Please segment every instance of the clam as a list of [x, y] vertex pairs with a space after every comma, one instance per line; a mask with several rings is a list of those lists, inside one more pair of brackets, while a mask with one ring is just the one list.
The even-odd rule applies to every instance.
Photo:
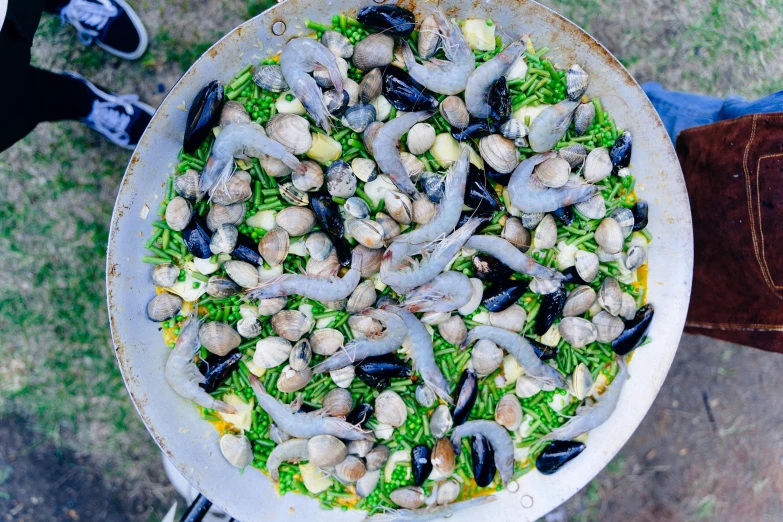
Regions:
[[[347, 450], [349, 455], [355, 455], [363, 459], [372, 449], [375, 443], [371, 440], [365, 439], [363, 440], [356, 440], [349, 442], [347, 446]], [[343, 392], [347, 392], [347, 390], [343, 390], [338, 388], [332, 391], [339, 390]]]
[[607, 254], [614, 254], [618, 253], [622, 250], [624, 239], [622, 230], [617, 222], [612, 218], [604, 218], [594, 232], [594, 240]]
[[434, 15], [428, 15], [421, 23], [419, 27], [419, 34], [417, 44], [418, 53], [422, 60], [427, 60], [435, 54], [440, 44], [440, 31]]
[[498, 369], [503, 359], [503, 350], [498, 347], [494, 342], [485, 339], [481, 339], [475, 344], [472, 351], [472, 356], [473, 366], [476, 372], [480, 375], [488, 375]]
[[636, 313], [636, 303], [634, 299], [629, 293], [623, 292], [621, 300], [621, 306], [619, 316], [620, 317], [628, 321], [634, 320]]
[[374, 106], [367, 103], [360, 103], [347, 108], [342, 117], [342, 121], [343, 125], [358, 133], [364, 132], [368, 125], [376, 120], [376, 111]]
[[401, 152], [400, 157], [403, 165], [408, 176], [414, 181], [418, 179], [424, 171], [424, 165], [422, 161], [411, 153], [405, 152]]
[[577, 64], [573, 64], [568, 70], [565, 77], [567, 93], [569, 100], [579, 100], [587, 89], [589, 81], [589, 77], [585, 71]]
[[440, 438], [444, 436], [453, 426], [453, 420], [452, 415], [447, 405], [442, 404], [437, 406], [430, 417], [429, 422], [430, 431], [433, 437]]
[[404, 486], [391, 491], [389, 497], [394, 503], [403, 508], [408, 509], [416, 509], [420, 507], [425, 503], [426, 499], [424, 492], [419, 486]]
[[499, 130], [502, 135], [507, 138], [513, 140], [526, 137], [529, 132], [528, 127], [521, 120], [512, 118], [508, 120], [500, 126]]
[[411, 154], [418, 155], [424, 154], [434, 144], [436, 135], [434, 127], [427, 123], [417, 123], [409, 130], [406, 141], [408, 149]]
[[542, 390], [543, 386], [541, 382], [526, 375], [520, 375], [517, 379], [515, 385], [515, 392], [516, 396], [523, 399], [532, 397], [539, 393]]
[[273, 297], [275, 298], [259, 299], [257, 306], [258, 314], [260, 316], [271, 316], [282, 310], [287, 304], [287, 297]]
[[364, 75], [360, 84], [360, 98], [363, 103], [368, 104], [379, 96], [381, 95], [383, 81], [380, 69], [376, 68]]
[[304, 168], [292, 172], [291, 177], [291, 182], [296, 189], [307, 192], [312, 191], [317, 191], [324, 184], [324, 176], [322, 168], [316, 162], [309, 160], [305, 160], [300, 163]]
[[361, 277], [369, 277], [375, 274], [379, 273], [382, 259], [385, 251], [381, 249], [371, 249], [362, 245], [358, 245], [353, 249], [361, 251], [362, 256]]
[[513, 332], [520, 333], [524, 330], [527, 317], [527, 314], [524, 308], [517, 304], [512, 304], [510, 307], [500, 312], [489, 312], [488, 317], [488, 325], [505, 329]]
[[581, 165], [586, 159], [588, 152], [585, 146], [576, 142], [575, 144], [571, 144], [559, 149], [558, 156], [568, 162], [571, 168], [575, 168]]
[[244, 221], [245, 217], [246, 207], [244, 202], [239, 202], [226, 206], [213, 204], [210, 209], [207, 215], [206, 222], [208, 228], [213, 231], [217, 229], [221, 225], [227, 223], [238, 226]]
[[628, 249], [626, 258], [625, 259], [625, 266], [628, 270], [632, 270], [636, 269], [640, 267], [645, 263], [647, 258], [647, 254], [645, 248], [639, 245], [633, 245]]
[[252, 446], [248, 438], [243, 435], [236, 435], [227, 433], [220, 438], [219, 446], [222, 454], [231, 465], [241, 469], [251, 464], [253, 460], [253, 451]]
[[392, 107], [386, 97], [381, 94], [372, 100], [370, 103], [376, 110], [376, 122], [383, 122], [387, 120], [390, 116]]
[[497, 134], [492, 134], [480, 139], [479, 146], [479, 151], [482, 158], [497, 172], [503, 174], [512, 172], [519, 163], [519, 152], [514, 143], [501, 135]]
[[430, 460], [434, 469], [444, 477], [450, 477], [454, 472], [456, 465], [456, 457], [453, 446], [447, 438], [438, 439], [433, 448]]
[[378, 171], [376, 163], [371, 159], [367, 158], [357, 157], [352, 160], [351, 167], [356, 177], [365, 182], [373, 181], [378, 176]]
[[446, 505], [455, 501], [458, 497], [462, 490], [461, 485], [455, 480], [448, 480], [439, 484], [436, 500], [438, 505]]
[[622, 306], [622, 295], [623, 293], [617, 280], [611, 276], [604, 279], [598, 293], [598, 301], [602, 308], [607, 311], [612, 315], [616, 316], [620, 313]]
[[214, 322], [208, 322], [203, 325], [199, 332], [199, 342], [210, 352], [220, 356], [224, 356], [239, 346], [241, 342], [241, 337], [235, 329], [226, 323]]
[[301, 207], [287, 207], [280, 211], [276, 217], [276, 224], [291, 236], [301, 236], [310, 232], [315, 227], [315, 215], [309, 208]]
[[605, 200], [602, 194], [599, 192], [586, 200], [574, 205], [576, 209], [583, 215], [589, 219], [601, 219], [605, 217], [606, 213], [606, 207]]
[[404, 424], [407, 418], [407, 408], [404, 402], [398, 394], [391, 390], [385, 390], [375, 399], [375, 416], [378, 422], [389, 425], [394, 427], [398, 427]]
[[592, 322], [596, 329], [598, 342], [605, 343], [609, 343], [615, 340], [623, 331], [625, 326], [622, 319], [613, 315], [606, 311], [601, 311], [592, 318]]
[[313, 353], [325, 356], [333, 355], [337, 350], [343, 346], [344, 338], [343, 334], [339, 330], [328, 328], [315, 330], [309, 337], [310, 343]]
[[355, 45], [352, 61], [357, 68], [363, 71], [369, 71], [372, 69], [389, 65], [394, 59], [394, 38], [383, 33], [376, 33], [368, 36]]
[[176, 284], [180, 274], [180, 269], [172, 264], [166, 263], [155, 266], [152, 270], [152, 275], [151, 275], [153, 283], [157, 286], [166, 288]]
[[366, 280], [359, 284], [354, 290], [348, 299], [345, 310], [347, 312], [353, 314], [360, 312], [367, 308], [372, 307], [377, 297], [374, 285], [372, 281]]
[[211, 193], [211, 201], [215, 204], [228, 205], [243, 201], [247, 201], [252, 196], [252, 192], [249, 175], [243, 171], [239, 171], [227, 181], [223, 183], [219, 182], [214, 188]]
[[311, 258], [319, 261], [323, 261], [332, 253], [333, 247], [331, 239], [324, 232], [317, 232], [309, 235], [305, 242], [306, 248]]
[[427, 408], [431, 407], [437, 399], [435, 394], [430, 387], [425, 384], [420, 384], [415, 391], [415, 397], [418, 403], [423, 406]]
[[237, 331], [243, 338], [251, 339], [260, 336], [263, 330], [263, 326], [259, 320], [253, 317], [247, 317], [239, 320], [236, 325]]
[[360, 479], [356, 481], [355, 490], [358, 497], [365, 498], [372, 494], [376, 487], [380, 478], [380, 470], [370, 471], [368, 470]]
[[523, 414], [518, 397], [513, 394], [506, 394], [501, 398], [496, 407], [494, 417], [496, 422], [514, 433], [519, 427], [523, 419]]
[[606, 178], [611, 174], [613, 166], [607, 148], [600, 147], [592, 150], [587, 156], [585, 160], [583, 175], [585, 180], [589, 183], [596, 183]]
[[522, 221], [516, 217], [507, 217], [501, 232], [501, 237], [509, 242], [522, 251], [526, 251], [531, 246], [531, 237], [530, 233], [523, 225]]
[[193, 212], [190, 202], [181, 196], [176, 196], [167, 204], [165, 212], [165, 219], [168, 226], [175, 231], [182, 231], [190, 222]]
[[363, 477], [367, 471], [364, 462], [359, 458], [349, 454], [342, 462], [336, 465], [335, 470], [335, 476], [344, 483], [354, 483]]
[[213, 254], [227, 254], [234, 250], [238, 237], [238, 230], [233, 224], [223, 224], [215, 230], [210, 241], [210, 249]]
[[382, 333], [383, 328], [380, 322], [368, 316], [362, 315], [352, 315], [348, 320], [348, 325], [356, 336], [363, 337], [372, 337]]
[[[317, 84], [323, 89], [327, 89], [335, 87], [332, 81], [329, 71], [324, 67], [318, 67], [313, 72], [313, 77]], [[341, 57], [335, 56], [334, 60], [337, 65], [337, 68], [340, 78], [348, 78], [348, 74], [349, 66], [347, 61]]]
[[535, 170], [535, 174], [538, 180], [545, 186], [555, 188], [562, 187], [568, 180], [570, 172], [570, 166], [567, 161], [559, 157], [555, 157], [545, 161], [538, 165]]
[[341, 160], [333, 162], [328, 168], [326, 173], [327, 189], [330, 195], [341, 198], [347, 198], [353, 196], [356, 191], [357, 184], [357, 180], [349, 164]]
[[289, 89], [289, 87], [283, 75], [279, 65], [263, 65], [256, 68], [256, 69], [252, 76], [254, 83], [263, 89], [273, 92], [279, 93]]
[[239, 293], [242, 289], [242, 287], [229, 278], [221, 276], [211, 276], [208, 281], [206, 290], [207, 294], [213, 297], [220, 298], [230, 297]]
[[348, 102], [347, 106], [351, 106], [355, 105], [360, 102], [360, 92], [361, 92], [359, 84], [353, 80], [349, 78], [343, 77], [343, 83], [344, 91], [348, 93]]
[[627, 238], [631, 234], [634, 229], [634, 218], [632, 210], [621, 206], [612, 210], [608, 216], [614, 219], [620, 226], [624, 238]]
[[282, 370], [277, 382], [277, 389], [284, 393], [291, 393], [302, 389], [312, 380], [312, 371], [310, 368], [306, 368], [302, 371], [297, 371], [290, 367], [290, 365], [286, 365]]
[[183, 301], [179, 296], [166, 292], [162, 292], [154, 297], [147, 305], [147, 314], [150, 320], [157, 322], [165, 321], [177, 315], [180, 311], [182, 307]]
[[407, 225], [412, 222], [413, 209], [411, 200], [407, 195], [397, 192], [387, 191], [384, 197], [385, 207], [388, 214], [399, 223]]
[[300, 190], [293, 186], [291, 182], [280, 183], [278, 187], [281, 197], [290, 204], [296, 206], [307, 206], [310, 202], [308, 193]]
[[345, 59], [351, 58], [354, 49], [352, 44], [348, 38], [342, 34], [336, 31], [329, 30], [324, 32], [321, 38], [321, 43], [331, 51], [336, 56]]
[[200, 187], [200, 175], [198, 171], [189, 168], [185, 173], [179, 176], [174, 179], [174, 188], [178, 195], [186, 199], [191, 200], [198, 199], [202, 194]]
[[421, 316], [420, 320], [423, 324], [438, 325], [448, 320], [452, 315], [448, 312], [426, 312]]
[[600, 265], [599, 260], [596, 254], [582, 250], [578, 250], [575, 256], [575, 267], [577, 272], [582, 279], [584, 281], [588, 283], [594, 281], [598, 274]]
[[574, 348], [580, 348], [597, 340], [597, 332], [595, 326], [589, 321], [580, 317], [564, 317], [558, 325], [559, 332], [562, 338]]
[[306, 274], [314, 277], [325, 278], [331, 277], [336, 275], [339, 269], [339, 261], [336, 254], [333, 250], [325, 259], [321, 260], [311, 257], [307, 262], [305, 270]]
[[309, 367], [312, 357], [312, 350], [309, 341], [306, 339], [301, 339], [293, 348], [289, 356], [289, 365], [294, 371], [301, 372], [305, 371]]
[[[322, 407], [330, 416], [337, 417], [345, 417], [351, 411], [353, 404], [353, 399], [351, 393], [347, 390], [339, 387], [331, 390], [324, 396], [322, 403]], [[372, 447], [372, 442], [366, 441], [355, 441], [351, 443], [369, 443], [370, 447], [367, 451]], [[348, 453], [354, 453], [349, 444]], [[362, 458], [366, 452], [358, 455]]]
[[350, 100], [350, 96], [347, 89], [344, 89], [341, 93], [333, 89], [323, 92], [323, 100], [328, 112], [333, 115], [339, 115], [349, 106]]
[[277, 334], [286, 339], [293, 342], [297, 341], [310, 331], [314, 324], [314, 320], [298, 310], [283, 310], [272, 316], [271, 323], [273, 329]]
[[355, 368], [352, 364], [343, 368], [332, 370], [329, 372], [332, 380], [338, 387], [346, 389], [350, 387], [353, 380], [355, 376]]
[[344, 204], [344, 208], [347, 214], [354, 218], [365, 219], [370, 217], [370, 207], [363, 199], [357, 196], [349, 197]]
[[412, 221], [419, 225], [424, 225], [430, 222], [435, 215], [437, 209], [433, 202], [425, 197], [420, 197], [412, 202]]
[[549, 249], [555, 246], [557, 239], [557, 226], [553, 216], [547, 213], [537, 226], [534, 233], [533, 246], [539, 250]]
[[576, 108], [574, 115], [574, 122], [573, 120], [576, 135], [581, 136], [587, 132], [593, 123], [596, 113], [595, 104], [588, 102], [582, 103]]
[[593, 385], [593, 379], [590, 371], [584, 363], [579, 363], [571, 376], [570, 382], [572, 395], [581, 401], [590, 395]]
[[458, 96], [451, 95], [446, 97], [440, 104], [439, 111], [443, 118], [451, 125], [462, 130], [469, 125], [470, 119], [469, 113], [462, 98]]
[[344, 443], [339, 439], [330, 435], [317, 435], [308, 440], [307, 446], [308, 452], [310, 462], [321, 468], [325, 468], [335, 466], [344, 460], [347, 455], [347, 449]]
[[286, 176], [292, 173], [292, 169], [280, 160], [264, 154], [259, 157], [260, 164], [265, 173], [271, 177], [276, 178]]
[[469, 281], [473, 289], [471, 296], [467, 303], [457, 309], [458, 313], [461, 315], [466, 316], [476, 311], [481, 304], [484, 298], [484, 290], [482, 281], [477, 278], [470, 278]]
[[542, 212], [538, 212], [534, 213], [521, 213], [519, 218], [524, 228], [531, 230], [536, 228], [540, 223], [543, 219], [546, 214]]
[[453, 345], [459, 345], [467, 338], [467, 328], [461, 317], [457, 315], [453, 315], [446, 321], [438, 325], [438, 332], [447, 342]]
[[273, 267], [279, 265], [285, 260], [289, 250], [290, 244], [290, 240], [288, 232], [279, 226], [267, 232], [258, 244], [258, 251], [261, 255], [266, 263]]
[[296, 155], [300, 155], [306, 152], [312, 147], [313, 141], [307, 120], [301, 116], [294, 114], [277, 114], [270, 119], [266, 125], [266, 131], [269, 137], [280, 143], [291, 153]]
[[551, 294], [557, 291], [560, 287], [560, 281], [556, 279], [548, 279], [534, 278], [529, 285], [529, 290], [540, 295], [546, 295]]
[[370, 249], [379, 249], [384, 247], [384, 231], [380, 224], [374, 221], [367, 219], [362, 219], [350, 218], [345, 223], [345, 228], [348, 233], [352, 237], [360, 244]]
[[366, 467], [368, 471], [372, 471], [379, 470], [386, 462], [389, 458], [390, 454], [390, 449], [384, 445], [375, 445], [365, 456]]
[[565, 302], [562, 313], [564, 317], [571, 317], [580, 316], [586, 312], [595, 303], [596, 297], [596, 292], [589, 286], [583, 285], [575, 288], [571, 292]]

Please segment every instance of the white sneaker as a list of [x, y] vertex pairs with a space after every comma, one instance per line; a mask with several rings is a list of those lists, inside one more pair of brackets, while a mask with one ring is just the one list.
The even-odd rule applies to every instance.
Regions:
[[72, 0], [59, 12], [63, 24], [67, 22], [74, 26], [78, 31], [80, 41], [86, 45], [96, 42], [98, 46], [119, 57], [131, 60], [141, 57], [144, 53], [148, 44], [148, 37], [145, 29], [139, 17], [124, 0]]

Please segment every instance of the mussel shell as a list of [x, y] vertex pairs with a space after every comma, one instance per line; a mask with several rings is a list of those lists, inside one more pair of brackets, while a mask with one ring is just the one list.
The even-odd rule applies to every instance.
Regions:
[[429, 476], [433, 469], [433, 466], [431, 460], [431, 450], [426, 445], [421, 444], [413, 447], [411, 451], [411, 461], [412, 473], [414, 481], [414, 485], [421, 486]]
[[494, 283], [485, 289], [482, 300], [482, 305], [491, 312], [500, 312], [508, 308], [518, 300], [528, 289], [528, 283], [522, 280], [508, 280]]
[[487, 100], [490, 107], [490, 118], [497, 124], [505, 122], [511, 115], [512, 106], [508, 87], [505, 76], [502, 76], [492, 84], [489, 89], [487, 95]]
[[200, 365], [199, 370], [205, 378], [204, 382], [198, 385], [208, 393], [212, 393], [225, 381], [238, 366], [239, 361], [242, 357], [242, 353], [238, 350], [234, 350], [223, 356], [210, 353], [207, 357]]
[[470, 139], [477, 139], [488, 136], [497, 132], [497, 129], [495, 125], [487, 120], [471, 119], [465, 127], [461, 129], [452, 129], [452, 137], [459, 142], [466, 141]]
[[473, 257], [472, 262], [475, 275], [479, 280], [490, 282], [498, 282], [507, 280], [512, 274], [513, 270], [508, 267], [497, 259], [491, 256], [479, 254]]
[[192, 218], [188, 224], [182, 231], [182, 236], [188, 251], [196, 257], [203, 259], [211, 257], [212, 253], [210, 248], [211, 236], [206, 225], [201, 217], [194, 211]]
[[250, 263], [256, 266], [262, 266], [263, 260], [257, 249], [258, 243], [251, 238], [243, 234], [239, 234], [235, 248], [231, 253], [231, 256], [236, 259]]
[[454, 410], [452, 412], [453, 426], [457, 426], [465, 422], [471, 412], [476, 400], [478, 391], [478, 377], [475, 371], [467, 369], [462, 374], [455, 390]]
[[488, 440], [481, 434], [471, 437], [472, 461], [472, 468], [476, 484], [481, 487], [486, 487], [491, 484], [495, 476], [496, 470], [494, 455], [494, 451]]
[[484, 167], [484, 172], [488, 180], [495, 184], [499, 184], [504, 186], [508, 185], [512, 172], [508, 173], [501, 173], [497, 171], [487, 162], [485, 162]]
[[347, 90], [343, 90], [340, 94], [334, 89], [324, 91], [323, 96], [324, 102], [329, 113], [335, 115], [340, 115], [348, 107], [349, 101], [349, 95]]
[[310, 196], [310, 205], [316, 216], [318, 223], [331, 239], [336, 253], [341, 266], [349, 266], [351, 257], [351, 248], [344, 236], [344, 229], [343, 220], [340, 214], [338, 205], [334, 202], [329, 194], [325, 192], [318, 192]]
[[550, 475], [562, 468], [565, 464], [579, 455], [586, 447], [584, 443], [573, 441], [561, 441], [555, 440], [545, 447], [536, 460], [536, 467], [541, 474]]
[[356, 405], [346, 417], [346, 422], [364, 427], [365, 425], [370, 419], [374, 411], [373, 406], [367, 403], [361, 403]]
[[624, 131], [617, 139], [610, 149], [609, 154], [612, 163], [615, 168], [624, 168], [629, 166], [631, 157], [632, 147], [632, 138], [629, 131]]
[[612, 342], [612, 347], [615, 353], [621, 355], [625, 355], [637, 348], [642, 341], [649, 329], [654, 313], [654, 306], [649, 303], [638, 310], [634, 319], [625, 322], [625, 328], [621, 334]]
[[562, 310], [566, 300], [567, 294], [562, 284], [556, 291], [544, 295], [541, 301], [539, 312], [535, 319], [535, 333], [540, 336], [545, 334], [549, 329], [557, 318], [562, 314]]
[[631, 209], [634, 219], [633, 231], [639, 231], [645, 228], [648, 224], [648, 213], [649, 209], [647, 201], [638, 201]]
[[539, 359], [543, 361], [554, 359], [557, 355], [559, 351], [557, 347], [551, 347], [533, 339], [527, 338], [525, 339], [533, 345], [533, 349]]
[[403, 361], [391, 354], [367, 358], [355, 365], [355, 374], [360, 380], [369, 386], [378, 389], [386, 389], [390, 384], [390, 378], [410, 377], [411, 373], [410, 367]]
[[273, 92], [279, 93], [288, 90], [289, 87], [282, 73], [280, 65], [260, 65], [255, 71], [252, 76], [254, 83], [263, 89]]
[[572, 206], [568, 206], [559, 208], [553, 212], [554, 217], [558, 219], [562, 224], [566, 226], [570, 226], [574, 219], [574, 215]]
[[496, 192], [488, 180], [485, 172], [474, 165], [470, 162], [466, 183], [466, 187], [464, 199], [464, 204], [478, 211], [496, 211], [501, 210], [503, 206]]
[[577, 270], [575, 266], [571, 266], [561, 271], [561, 273], [566, 277], [561, 281], [565, 284], [573, 284], [584, 285], [589, 284], [582, 279]]
[[394, 5], [375, 5], [361, 8], [357, 14], [357, 20], [364, 25], [377, 31], [381, 31], [391, 36], [406, 37], [410, 35], [415, 29], [415, 17], [412, 12], [404, 8]]
[[445, 187], [445, 177], [436, 173], [424, 172], [420, 178], [420, 183], [427, 197], [434, 203], [440, 203], [444, 193]]
[[461, 227], [467, 223], [469, 219], [474, 218], [482, 219], [482, 223], [479, 225], [474, 234], [478, 234], [485, 228], [490, 225], [491, 220], [494, 216], [493, 212], [489, 211], [478, 211], [473, 210], [462, 212], [456, 228]]
[[383, 94], [392, 106], [399, 110], [409, 112], [423, 110], [434, 110], [438, 108], [438, 103], [437, 99], [407, 73], [395, 66], [387, 66], [383, 72]]
[[192, 155], [219, 122], [223, 103], [225, 98], [222, 84], [217, 80], [213, 80], [201, 89], [196, 96], [187, 115], [183, 146], [185, 152]]

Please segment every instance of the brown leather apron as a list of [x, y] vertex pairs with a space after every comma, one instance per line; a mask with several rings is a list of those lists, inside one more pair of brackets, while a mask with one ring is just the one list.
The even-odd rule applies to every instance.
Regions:
[[708, 336], [783, 354], [783, 113], [752, 115], [686, 130], [679, 135], [676, 148], [687, 185], [693, 218], [695, 253], [693, 287], [685, 331]]

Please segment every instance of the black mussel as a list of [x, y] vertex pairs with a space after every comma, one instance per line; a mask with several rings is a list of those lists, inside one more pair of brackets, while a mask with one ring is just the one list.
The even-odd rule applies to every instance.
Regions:
[[508, 308], [518, 300], [528, 289], [528, 283], [522, 280], [508, 280], [494, 283], [485, 289], [482, 300], [482, 305], [491, 312], [500, 312]]
[[445, 185], [445, 176], [436, 173], [424, 172], [419, 179], [424, 192], [431, 201], [435, 203], [440, 203], [444, 193]]
[[483, 170], [470, 163], [466, 183], [464, 202], [468, 207], [481, 211], [497, 211], [503, 209], [503, 205], [494, 188]]
[[212, 254], [210, 247], [211, 236], [204, 220], [194, 212], [192, 218], [187, 226], [182, 231], [182, 236], [188, 251], [196, 257], [203, 259], [209, 258]]
[[466, 141], [470, 139], [477, 139], [488, 136], [496, 132], [497, 131], [496, 126], [486, 120], [471, 119], [466, 127], [452, 130], [452, 137], [459, 142]]
[[475, 275], [479, 280], [490, 282], [499, 282], [507, 280], [512, 274], [513, 270], [492, 256], [478, 254], [472, 258], [472, 263]]
[[302, 403], [299, 407], [296, 413], [309, 413], [315, 411], [316, 411], [317, 408], [306, 403], [302, 402]]
[[471, 370], [465, 370], [461, 376], [455, 391], [456, 396], [454, 402], [455, 405], [452, 414], [453, 422], [453, 426], [457, 426], [464, 423], [467, 419], [476, 401], [478, 389], [478, 377], [475, 371]]
[[394, 5], [376, 5], [360, 9], [357, 14], [357, 20], [364, 25], [377, 31], [383, 32], [389, 36], [406, 37], [410, 35], [415, 29], [416, 22], [414, 14], [410, 11], [404, 8]]
[[355, 366], [355, 372], [357, 377], [368, 386], [379, 389], [386, 389], [390, 384], [390, 378], [410, 377], [411, 373], [410, 366], [392, 354], [379, 356], [366, 358]]
[[258, 251], [258, 243], [251, 238], [242, 234], [238, 234], [237, 243], [231, 254], [233, 258], [250, 263], [257, 266], [262, 266], [263, 260]]
[[509, 182], [512, 173], [500, 173], [490, 166], [488, 162], [485, 162], [484, 167], [485, 167], [484, 171], [487, 177], [492, 183], [507, 186]]
[[558, 353], [558, 347], [551, 347], [533, 339], [527, 338], [525, 339], [530, 342], [533, 347], [534, 351], [539, 359], [543, 361], [554, 359]]
[[571, 266], [561, 271], [564, 277], [561, 283], [568, 284], [575, 284], [584, 285], [588, 284], [578, 273], [575, 266]]
[[341, 115], [348, 106], [349, 100], [349, 95], [347, 90], [343, 90], [342, 93], [338, 93], [335, 89], [332, 89], [324, 92], [323, 97], [326, 107], [329, 113], [335, 115]]
[[555, 440], [545, 447], [536, 460], [536, 467], [541, 474], [549, 475], [554, 473], [564, 466], [568, 462], [578, 456], [585, 448], [585, 444], [574, 441], [561, 441]]
[[224, 99], [224, 90], [220, 81], [214, 80], [201, 89], [193, 101], [186, 120], [183, 148], [186, 153], [191, 154], [195, 152], [211, 131], [219, 122], [221, 112]]
[[539, 311], [535, 319], [535, 326], [534, 330], [536, 334], [540, 336], [545, 334], [554, 323], [554, 322], [562, 313], [567, 294], [562, 284], [554, 292], [544, 295], [541, 301]]
[[648, 221], [648, 211], [649, 209], [647, 201], [638, 201], [631, 209], [634, 219], [633, 231], [639, 231], [647, 227]]
[[351, 257], [351, 248], [344, 236], [344, 227], [342, 218], [338, 206], [327, 192], [323, 191], [310, 195], [310, 205], [314, 213], [318, 222], [322, 228], [330, 237], [334, 246], [339, 261], [342, 266], [349, 266]]
[[631, 157], [632, 147], [632, 139], [630, 131], [625, 131], [620, 135], [612, 146], [609, 151], [609, 155], [612, 163], [615, 168], [624, 168], [629, 166]]
[[484, 436], [479, 434], [471, 438], [472, 460], [472, 468], [476, 484], [481, 487], [486, 487], [491, 484], [494, 478], [496, 470], [494, 455], [494, 451], [488, 440]]
[[433, 469], [433, 466], [431, 460], [431, 449], [424, 445], [420, 444], [413, 447], [411, 451], [411, 464], [413, 477], [415, 486], [421, 486], [429, 476]]
[[476, 234], [480, 233], [481, 231], [489, 225], [491, 221], [494, 216], [493, 212], [487, 211], [476, 211], [473, 210], [469, 211], [463, 211], [460, 216], [457, 226], [458, 228], [464, 225], [471, 218], [479, 218], [483, 220], [481, 224], [476, 230]]
[[625, 328], [621, 334], [612, 342], [612, 347], [615, 353], [621, 355], [625, 355], [637, 348], [645, 336], [650, 326], [654, 313], [654, 307], [649, 303], [638, 310], [634, 319], [625, 322]]
[[487, 95], [487, 101], [490, 107], [490, 117], [495, 124], [499, 124], [504, 122], [509, 119], [512, 109], [511, 99], [505, 76], [502, 76], [492, 84], [489, 89]]
[[556, 209], [553, 213], [554, 217], [558, 219], [562, 224], [566, 226], [570, 226], [574, 219], [574, 215], [572, 206], [567, 206]]
[[438, 105], [437, 99], [419, 83], [411, 77], [408, 73], [397, 67], [393, 66], [387, 66], [383, 72], [383, 85], [382, 92], [392, 106], [399, 110], [406, 112], [428, 110], [433, 111], [437, 109]]
[[203, 360], [198, 368], [204, 376], [206, 380], [198, 385], [208, 393], [212, 393], [228, 378], [233, 370], [237, 367], [242, 355], [237, 349], [224, 356], [215, 355], [210, 353], [204, 362]]
[[373, 406], [367, 403], [359, 403], [346, 417], [346, 421], [351, 424], [358, 425], [363, 427], [370, 419], [374, 411]]

